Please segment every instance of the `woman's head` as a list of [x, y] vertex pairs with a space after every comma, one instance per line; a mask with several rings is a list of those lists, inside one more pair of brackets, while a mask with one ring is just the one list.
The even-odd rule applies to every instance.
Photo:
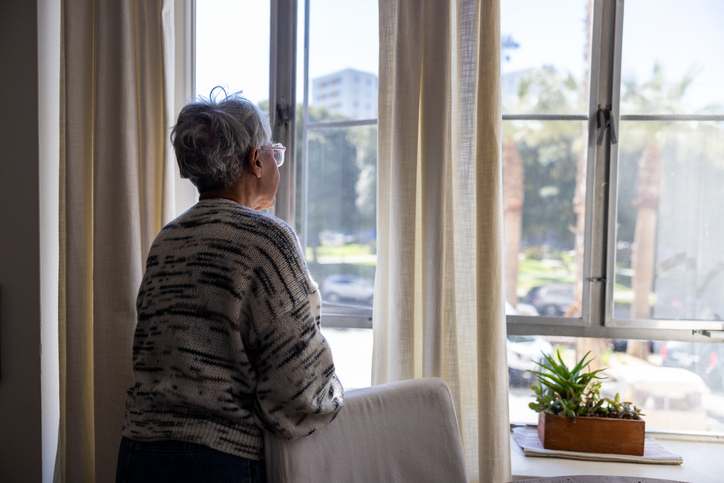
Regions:
[[239, 179], [245, 167], [250, 150], [269, 144], [271, 137], [271, 130], [267, 116], [255, 104], [238, 94], [232, 94], [219, 101], [212, 96], [208, 99], [199, 99], [184, 106], [172, 131], [171, 138], [179, 167], [181, 176], [190, 180], [200, 192], [229, 188]]

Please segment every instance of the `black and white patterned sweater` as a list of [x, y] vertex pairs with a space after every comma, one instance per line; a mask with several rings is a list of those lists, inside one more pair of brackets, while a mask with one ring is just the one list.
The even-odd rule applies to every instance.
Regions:
[[296, 235], [283, 221], [223, 198], [203, 200], [163, 228], [151, 247], [137, 300], [138, 319], [133, 346], [134, 386], [128, 391], [123, 435], [134, 440], [178, 440], [197, 443], [225, 452], [256, 460], [264, 458], [263, 429], [291, 438], [305, 436], [334, 420], [343, 403], [343, 389], [335, 373], [331, 351], [320, 331], [321, 296], [306, 267]]

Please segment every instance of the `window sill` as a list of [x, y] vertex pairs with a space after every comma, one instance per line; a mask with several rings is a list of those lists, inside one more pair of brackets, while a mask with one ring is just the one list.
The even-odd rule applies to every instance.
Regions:
[[666, 449], [683, 457], [684, 463], [680, 465], [661, 465], [581, 461], [556, 458], [534, 457], [525, 457], [522, 450], [514, 440], [511, 433], [510, 438], [513, 481], [543, 477], [578, 475], [597, 475], [657, 478], [696, 483], [716, 483], [722, 481], [722, 467], [721, 460], [724, 456], [724, 444], [717, 442], [697, 442], [665, 439], [656, 434], [656, 439], [662, 443]]

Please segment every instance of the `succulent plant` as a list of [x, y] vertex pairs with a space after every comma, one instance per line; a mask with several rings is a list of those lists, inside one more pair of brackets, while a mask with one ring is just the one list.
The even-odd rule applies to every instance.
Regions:
[[613, 399], [602, 398], [600, 394], [601, 380], [606, 378], [597, 375], [606, 369], [601, 369], [590, 372], [584, 372], [584, 368], [594, 359], [587, 360], [589, 352], [571, 369], [567, 368], [559, 353], [556, 352], [557, 362], [553, 357], [543, 354], [547, 362], [537, 363], [548, 372], [533, 371], [537, 376], [537, 381], [531, 387], [535, 394], [536, 401], [529, 404], [530, 408], [537, 412], [545, 412], [563, 417], [604, 417], [624, 419], [639, 419], [642, 414], [640, 410], [630, 402], [621, 402], [618, 393]]

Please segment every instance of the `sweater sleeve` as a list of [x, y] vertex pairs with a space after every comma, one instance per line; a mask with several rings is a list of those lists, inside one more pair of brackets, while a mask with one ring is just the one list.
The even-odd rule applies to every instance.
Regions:
[[305, 436], [328, 424], [335, 418], [343, 403], [343, 388], [336, 375], [331, 350], [320, 330], [321, 299], [317, 286], [310, 277], [295, 235], [289, 228], [287, 233], [280, 233], [272, 247], [262, 256], [269, 261], [258, 270], [259, 284], [254, 321], [254, 345], [257, 375], [257, 385], [254, 415], [256, 423], [264, 429], [291, 439]]

